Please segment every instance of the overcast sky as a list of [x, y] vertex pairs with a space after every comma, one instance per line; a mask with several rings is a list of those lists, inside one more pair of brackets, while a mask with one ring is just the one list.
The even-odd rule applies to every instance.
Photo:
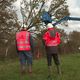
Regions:
[[[80, 19], [80, 0], [67, 0], [67, 3], [69, 7], [70, 16], [77, 17], [79, 17]], [[80, 21], [69, 21], [68, 24], [69, 22], [69, 27], [71, 27], [67, 30], [75, 30], [80, 31]]]
[[[67, 3], [69, 7], [70, 16], [76, 17], [80, 17], [80, 0], [67, 0]], [[67, 22], [69, 23], [69, 28], [64, 28], [69, 31], [71, 30], [75, 30], [80, 31], [80, 21], [71, 21]], [[15, 4], [16, 5], [16, 9], [19, 9], [20, 7], [20, 1], [22, 0], [18, 0]], [[20, 14], [18, 15], [20, 16]], [[22, 18], [20, 18], [20, 19], [21, 19]]]

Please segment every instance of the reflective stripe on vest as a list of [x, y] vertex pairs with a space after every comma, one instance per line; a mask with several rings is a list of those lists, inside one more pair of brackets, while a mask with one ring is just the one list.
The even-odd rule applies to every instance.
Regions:
[[17, 45], [18, 50], [20, 51], [27, 50], [25, 51], [31, 50], [30, 43], [30, 37], [29, 39], [30, 35], [29, 32], [25, 31], [20, 31], [22, 32], [18, 32], [16, 35]]
[[29, 50], [30, 48], [30, 46], [19, 46], [18, 44], [18, 50]]
[[55, 39], [47, 42], [46, 40], [46, 46], [57, 46], [58, 44], [57, 40]]

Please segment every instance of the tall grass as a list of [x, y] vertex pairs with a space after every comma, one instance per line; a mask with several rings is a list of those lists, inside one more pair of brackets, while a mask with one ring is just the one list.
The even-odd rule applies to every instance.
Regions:
[[[19, 63], [18, 59], [14, 60], [9, 60], [1, 62], [0, 63], [0, 80], [47, 80], [48, 72], [46, 59], [44, 58], [45, 59], [35, 60], [34, 59], [33, 66], [33, 71], [32, 75], [29, 75], [27, 72], [25, 75], [21, 76], [19, 68], [20, 66], [19, 67]], [[53, 61], [52, 70], [52, 76], [53, 80], [80, 80], [80, 54], [71, 54], [69, 55], [61, 55], [61, 63], [62, 75], [60, 76], [57, 74], [56, 67], [54, 64], [54, 63]], [[27, 66], [26, 67], [27, 69]]]

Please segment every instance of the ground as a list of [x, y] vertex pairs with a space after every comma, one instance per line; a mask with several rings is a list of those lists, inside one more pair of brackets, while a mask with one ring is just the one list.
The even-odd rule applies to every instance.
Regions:
[[[42, 58], [38, 60], [34, 60], [33, 65], [33, 71], [32, 75], [29, 75], [27, 72], [26, 75], [21, 76], [19, 69], [19, 63], [18, 59], [12, 60], [0, 61], [0, 80], [49, 80], [47, 79], [48, 73], [47, 67], [46, 58]], [[53, 80], [80, 80], [80, 54], [69, 54], [67, 55], [61, 55], [61, 64], [62, 74], [63, 75], [59, 76], [56, 71], [56, 67], [53, 62], [52, 71], [53, 72], [52, 75]]]

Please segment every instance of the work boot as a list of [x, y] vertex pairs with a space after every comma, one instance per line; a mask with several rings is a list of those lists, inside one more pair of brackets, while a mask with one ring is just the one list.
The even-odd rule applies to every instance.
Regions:
[[26, 70], [24, 65], [22, 65], [21, 68], [21, 75], [22, 75], [26, 74]]
[[60, 76], [62, 74], [61, 71], [60, 65], [57, 65], [57, 71]]
[[28, 73], [31, 74], [32, 74], [32, 65], [29, 65], [28, 69]]
[[26, 73], [26, 71], [21, 71], [21, 75], [25, 75]]
[[47, 78], [48, 80], [52, 80], [52, 76], [51, 78], [50, 74]]

